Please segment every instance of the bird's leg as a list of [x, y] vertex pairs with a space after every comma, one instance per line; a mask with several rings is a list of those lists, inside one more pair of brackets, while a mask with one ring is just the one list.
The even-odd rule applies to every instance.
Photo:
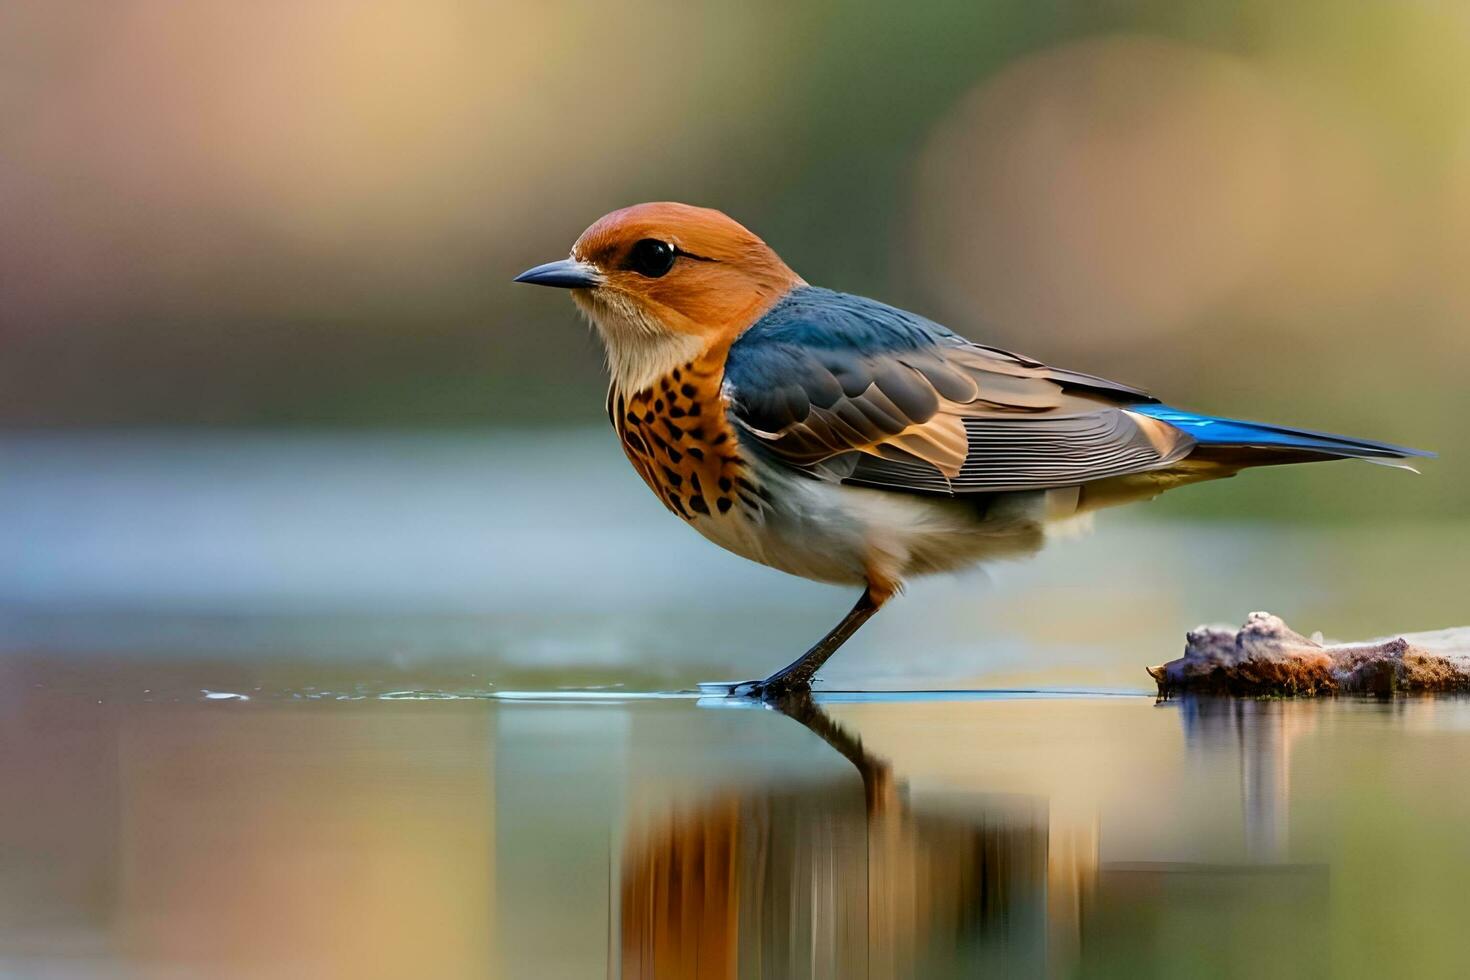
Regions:
[[813, 678], [817, 671], [868, 619], [872, 617], [892, 594], [894, 589], [870, 585], [847, 614], [822, 638], [795, 661], [764, 679], [731, 686], [729, 694], [769, 700], [793, 691], [809, 690]]

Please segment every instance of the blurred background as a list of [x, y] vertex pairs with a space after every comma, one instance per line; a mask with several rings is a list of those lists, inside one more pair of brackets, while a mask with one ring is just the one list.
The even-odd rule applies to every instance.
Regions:
[[[524, 5], [448, 0], [236, 4], [60, 1], [0, 8], [0, 549], [0, 641], [10, 649], [351, 650], [597, 666], [622, 679], [656, 655], [749, 673], [776, 655], [739, 630], [692, 652], [668, 625], [715, 610], [767, 608], [784, 637], [819, 633], [848, 597], [740, 563], [672, 522], [628, 470], [604, 424], [601, 352], [564, 295], [510, 284], [521, 269], [561, 255], [596, 216], [637, 200], [676, 199], [722, 208], [759, 232], [809, 281], [911, 307], [986, 342], [1146, 387], [1179, 405], [1438, 449], [1420, 477], [1352, 462], [1280, 469], [1190, 489], [1100, 521], [1108, 530], [1021, 570], [927, 586], [850, 660], [870, 678], [894, 637], [919, 637], [949, 677], [994, 669], [1006, 622], [1015, 626], [1014, 661], [1063, 664], [1059, 678], [1131, 684], [1198, 619], [1235, 621], [1263, 605], [1305, 628], [1380, 633], [1463, 621], [1470, 408], [1470, 10], [1435, 2], [1073, 2], [892, 4]], [[281, 641], [264, 620], [351, 614]], [[1116, 670], [1077, 672], [1097, 643], [1113, 643]], [[674, 684], [697, 679], [689, 665], [659, 677]]]
[[760, 233], [809, 281], [912, 307], [985, 341], [1141, 385], [1187, 405], [1427, 446], [1445, 454], [1432, 479], [1394, 481], [1384, 493], [1332, 492], [1339, 481], [1292, 474], [1192, 496], [1191, 508], [1303, 513], [1464, 513], [1470, 329], [1470, 11], [1439, 2], [1076, 2], [891, 4], [526, 5], [448, 0], [239, 4], [59, 1], [0, 10], [0, 213], [0, 422], [13, 430], [85, 426], [503, 428], [598, 425], [602, 392], [599, 353], [564, 298], [509, 285], [527, 265], [563, 255], [583, 228], [603, 212], [644, 199], [678, 199], [723, 209]]

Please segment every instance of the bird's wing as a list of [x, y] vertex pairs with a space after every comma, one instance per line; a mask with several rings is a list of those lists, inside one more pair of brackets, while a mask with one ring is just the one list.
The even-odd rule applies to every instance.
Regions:
[[724, 382], [732, 416], [747, 443], [792, 466], [827, 479], [917, 493], [956, 494], [1053, 488], [1164, 467], [1188, 454], [1195, 442], [1180, 430], [1127, 407], [1156, 401], [1144, 392], [1085, 374], [1056, 369], [1005, 351], [974, 344], [930, 320], [867, 299], [800, 286], [734, 341], [729, 353]]

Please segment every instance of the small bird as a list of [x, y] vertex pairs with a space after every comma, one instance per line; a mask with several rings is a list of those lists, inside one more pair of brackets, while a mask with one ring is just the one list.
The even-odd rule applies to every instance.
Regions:
[[578, 237], [568, 258], [531, 268], [513, 281], [567, 289], [602, 339], [610, 370], [607, 412], [629, 462], [668, 509], [711, 541], [743, 557], [808, 579], [863, 587], [854, 608], [806, 653], [765, 679], [721, 686], [728, 694], [773, 700], [808, 689], [819, 667], [913, 576], [957, 570], [991, 559], [1026, 556], [1041, 548], [1050, 525], [1099, 508], [1149, 498], [1176, 486], [1233, 475], [1246, 467], [1345, 458], [1384, 462], [1434, 454], [1384, 443], [1200, 414], [1169, 407], [1142, 390], [970, 341], [934, 321], [880, 302], [809, 285], [757, 236], [720, 211], [674, 203], [646, 203], [611, 212]]

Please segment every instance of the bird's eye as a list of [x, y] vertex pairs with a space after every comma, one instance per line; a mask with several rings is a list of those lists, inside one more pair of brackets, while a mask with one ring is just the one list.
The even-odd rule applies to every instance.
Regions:
[[629, 255], [629, 264], [632, 269], [642, 275], [651, 278], [658, 278], [666, 274], [672, 267], [677, 256], [676, 249], [668, 243], [657, 239], [642, 239], [635, 243]]

